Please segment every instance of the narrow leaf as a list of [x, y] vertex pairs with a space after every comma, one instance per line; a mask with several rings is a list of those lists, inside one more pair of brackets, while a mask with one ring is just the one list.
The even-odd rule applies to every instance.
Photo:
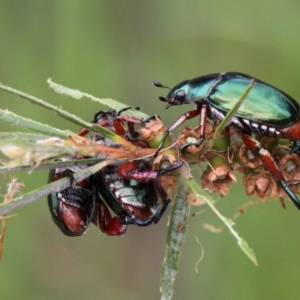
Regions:
[[250, 83], [243, 93], [240, 98], [235, 104], [232, 108], [226, 115], [225, 117], [219, 125], [216, 130], [214, 134], [213, 140], [217, 139], [216, 138], [220, 133], [230, 122], [232, 118], [236, 113], [242, 104], [253, 87], [255, 83], [255, 79], [251, 79]]
[[55, 112], [60, 116], [80, 126], [88, 129], [93, 132], [96, 132], [101, 134], [105, 137], [109, 138], [123, 145], [129, 149], [133, 149], [135, 148], [131, 143], [104, 127], [84, 121], [84, 120], [66, 111], [47, 102], [43, 100], [25, 93], [4, 85], [0, 83], [0, 89], [8, 92], [18, 96], [29, 101], [34, 104], [38, 105]]
[[11, 123], [15, 126], [22, 127], [39, 132], [45, 134], [47, 134], [52, 136], [67, 137], [71, 134], [76, 135], [70, 131], [64, 131], [50, 126], [46, 124], [43, 124], [27, 118], [20, 116], [9, 111], [0, 109], [0, 119], [7, 122]]
[[[128, 105], [113, 99], [104, 99], [98, 98], [86, 93], [82, 92], [78, 90], [66, 87], [54, 82], [49, 78], [46, 83], [48, 83], [50, 88], [51, 88], [57, 93], [69, 96], [78, 100], [84, 97], [86, 97], [93, 101], [109, 107], [118, 111], [128, 106]], [[128, 114], [129, 115], [133, 115], [137, 117], [143, 118], [147, 118], [150, 117], [146, 114], [138, 110], [134, 110], [130, 111], [129, 109]]]

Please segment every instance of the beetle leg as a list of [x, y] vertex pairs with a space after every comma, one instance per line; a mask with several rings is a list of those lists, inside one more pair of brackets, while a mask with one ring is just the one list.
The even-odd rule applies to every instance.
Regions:
[[160, 117], [155, 115], [150, 117], [149, 117], [143, 120], [141, 126], [143, 127], [146, 125], [144, 124], [152, 121], [154, 121], [158, 118], [160, 121]]
[[146, 218], [145, 220], [141, 220], [137, 219], [134, 215], [123, 215], [125, 216], [121, 216], [120, 219], [121, 224], [127, 225], [130, 224], [135, 224], [135, 225], [143, 227], [143, 226], [147, 226], [153, 223], [153, 221], [156, 225], [155, 219], [156, 221], [156, 215], [154, 215], [150, 218]]
[[97, 203], [98, 207], [98, 225], [101, 232], [105, 233], [108, 235], [112, 236], [119, 235], [123, 235], [126, 231], [127, 227], [126, 224], [121, 223], [121, 217], [119, 216], [112, 217], [111, 214], [106, 205], [101, 199], [98, 199]]
[[286, 193], [293, 202], [298, 209], [300, 210], [300, 201], [291, 189], [285, 180], [283, 175], [277, 164], [274, 159], [271, 155], [261, 144], [261, 143], [256, 140], [252, 138], [248, 135], [244, 133], [241, 133], [241, 135], [242, 139], [246, 146], [255, 156], [258, 155], [263, 164], [267, 169], [270, 173], [270, 174]]
[[137, 107], [133, 108], [129, 106], [130, 107], [126, 107], [118, 111], [117, 116], [120, 116], [124, 111], [131, 110], [140, 110], [140, 107]]
[[[114, 128], [117, 134], [122, 136], [126, 134], [127, 132], [130, 134], [135, 134], [135, 129], [134, 125], [137, 124], [142, 124], [143, 120], [140, 118], [132, 116], [123, 116], [118, 115], [113, 121]], [[124, 126], [121, 124], [124, 122], [126, 122], [128, 127], [128, 130], [125, 130]]]
[[299, 154], [300, 152], [300, 141], [293, 141], [292, 145], [292, 149], [291, 149], [290, 153], [295, 153]]
[[[155, 157], [156, 157], [163, 146], [165, 141], [169, 135], [171, 131], [172, 131], [187, 120], [191, 119], [199, 115], [201, 111], [201, 109], [200, 107], [195, 110], [187, 112], [181, 116], [168, 128], [161, 141], [154, 156]], [[201, 117], [200, 118], [201, 120]], [[201, 121], [200, 122], [201, 124]]]
[[180, 158], [175, 165], [171, 165], [167, 167], [163, 168], [158, 171], [158, 175], [163, 175], [167, 173], [168, 172], [174, 171], [178, 169], [183, 165], [183, 162]]
[[168, 172], [174, 171], [179, 168], [183, 165], [183, 162], [180, 158], [177, 163], [173, 166], [172, 165], [168, 167], [161, 169], [157, 171], [135, 171], [139, 168], [135, 162], [125, 162], [123, 163], [119, 166], [117, 171], [119, 176], [123, 178], [136, 180], [139, 181], [143, 181], [156, 180], [158, 176], [163, 175], [164, 175]]
[[[140, 108], [138, 107], [134, 108], [130, 107], [126, 107], [122, 109], [118, 112], [117, 114], [115, 110], [110, 110], [106, 112], [101, 110], [95, 114], [92, 123], [97, 124], [101, 126], [106, 127], [116, 132], [119, 136], [124, 136], [127, 131], [125, 129], [123, 125], [124, 122], [126, 122], [128, 127], [128, 133], [132, 135], [136, 134], [134, 126], [136, 124], [142, 124], [143, 120], [140, 118], [132, 116], [122, 115], [121, 114], [125, 111], [132, 109], [133, 110], [139, 110]], [[84, 128], [82, 128], [77, 134], [81, 136], [85, 136], [89, 131], [88, 129]]]
[[181, 152], [183, 153], [187, 153], [189, 152], [185, 149], [190, 146], [194, 146], [198, 147], [204, 142], [205, 136], [205, 131], [207, 116], [207, 105], [202, 105], [201, 109], [200, 110], [200, 117], [199, 121], [200, 135], [199, 140], [195, 143], [187, 143], [181, 147]]
[[[53, 182], [57, 180], [61, 179], [65, 177], [68, 177], [70, 181], [70, 186], [72, 187], [77, 184], [77, 183], [74, 177], [74, 172], [72, 170], [68, 169], [66, 169], [61, 172], [55, 173], [55, 169], [52, 170], [54, 171], [50, 173], [51, 180], [49, 181], [52, 182]], [[81, 181], [85, 182], [84, 183], [86, 182], [85, 179]], [[84, 184], [83, 185], [84, 187]]]

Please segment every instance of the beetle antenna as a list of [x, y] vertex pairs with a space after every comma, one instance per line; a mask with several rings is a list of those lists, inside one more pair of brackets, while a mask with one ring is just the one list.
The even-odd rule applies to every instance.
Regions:
[[166, 88], [171, 90], [171, 88], [162, 84], [159, 82], [155, 80], [153, 80], [152, 83], [154, 86], [162, 88]]
[[159, 100], [164, 102], [168, 102], [168, 101], [165, 97], [161, 97], [160, 95]]

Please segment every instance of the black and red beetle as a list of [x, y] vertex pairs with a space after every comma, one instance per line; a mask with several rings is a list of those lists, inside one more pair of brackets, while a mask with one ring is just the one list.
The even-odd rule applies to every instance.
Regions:
[[[69, 236], [78, 236], [83, 234], [87, 229], [91, 221], [98, 225], [101, 231], [109, 235], [121, 235], [125, 233], [128, 224], [135, 224], [139, 226], [146, 226], [152, 223], [157, 223], [165, 211], [171, 200], [168, 197], [160, 182], [159, 177], [177, 169], [183, 165], [181, 159], [174, 165], [170, 165], [156, 171], [152, 170], [152, 165], [145, 159], [135, 161], [117, 162], [104, 168], [83, 181], [74, 183], [69, 187], [61, 191], [52, 193], [48, 195], [48, 205], [54, 222], [60, 229], [65, 234]], [[148, 147], [146, 142], [139, 139], [139, 133], [135, 131], [134, 124], [141, 124], [143, 120], [135, 117], [119, 115], [128, 107], [117, 113], [114, 109], [107, 112], [99, 111], [92, 122], [104, 126], [129, 140], [131, 142], [141, 147]], [[72, 174], [79, 170], [76, 166], [65, 169], [59, 168], [50, 171], [49, 178], [49, 183], [66, 176], [70, 177], [72, 182]], [[121, 146], [98, 134], [96, 134], [91, 138], [101, 144], [112, 147], [119, 147]], [[88, 133], [88, 129], [83, 129], [78, 133], [83, 136]], [[114, 218], [108, 208], [108, 206], [115, 215]], [[123, 126], [126, 122], [126, 128]]]

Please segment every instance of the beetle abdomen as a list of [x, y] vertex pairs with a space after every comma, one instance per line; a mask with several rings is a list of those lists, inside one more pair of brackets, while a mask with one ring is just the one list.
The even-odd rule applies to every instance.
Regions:
[[[292, 125], [299, 120], [299, 105], [295, 100], [280, 90], [258, 80], [257, 80], [239, 109], [235, 115], [236, 117], [245, 119], [252, 120], [258, 123], [263, 123], [270, 126], [279, 127], [284, 127]], [[234, 77], [227, 76], [223, 78], [216, 85], [208, 98], [209, 103], [217, 109], [225, 113], [227, 113], [241, 97], [250, 83], [252, 78], [248, 76], [239, 74]]]

